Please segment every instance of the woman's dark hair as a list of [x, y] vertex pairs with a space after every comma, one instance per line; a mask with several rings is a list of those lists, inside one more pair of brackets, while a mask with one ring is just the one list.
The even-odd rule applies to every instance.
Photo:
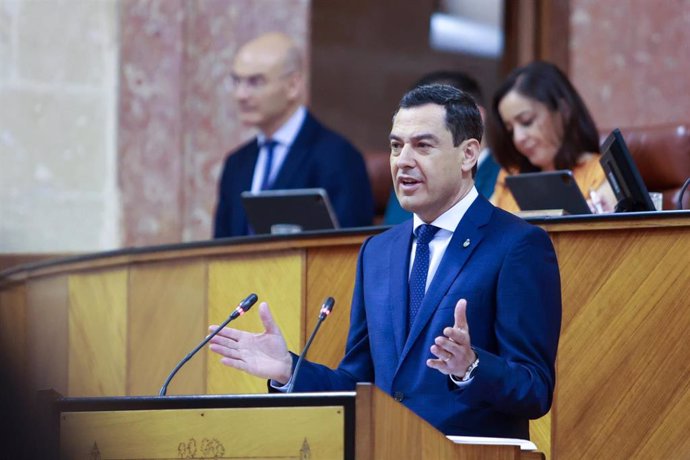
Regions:
[[522, 96], [536, 100], [545, 105], [549, 110], [559, 112], [563, 121], [563, 139], [555, 158], [554, 164], [556, 169], [573, 169], [582, 153], [599, 152], [599, 140], [597, 128], [589, 112], [581, 98], [567, 77], [553, 64], [542, 61], [536, 61], [512, 71], [493, 97], [489, 118], [489, 142], [496, 159], [504, 168], [521, 172], [539, 171], [539, 168], [531, 164], [527, 158], [518, 152], [513, 142], [512, 136], [501, 119], [498, 109], [499, 102], [513, 89]]

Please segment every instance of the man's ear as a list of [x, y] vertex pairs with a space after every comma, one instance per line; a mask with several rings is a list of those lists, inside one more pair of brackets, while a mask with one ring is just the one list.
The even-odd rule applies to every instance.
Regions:
[[460, 148], [463, 154], [462, 165], [463, 171], [472, 173], [471, 172], [473, 168], [477, 163], [481, 149], [480, 144], [476, 139], [471, 138], [464, 141], [460, 146]]
[[304, 83], [304, 78], [302, 73], [298, 71], [294, 71], [287, 76], [287, 93], [288, 99], [293, 100], [297, 100], [301, 99], [304, 93], [303, 89]]

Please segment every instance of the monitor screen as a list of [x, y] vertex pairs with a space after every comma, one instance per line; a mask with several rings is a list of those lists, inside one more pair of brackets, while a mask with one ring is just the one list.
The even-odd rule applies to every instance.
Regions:
[[505, 182], [522, 211], [547, 210], [557, 210], [562, 209], [565, 213], [573, 215], [592, 213], [570, 170], [559, 170], [517, 174], [506, 176]]
[[314, 230], [339, 229], [338, 221], [325, 189], [320, 188], [307, 189], [271, 190], [256, 192], [247, 191], [241, 194], [242, 201], [250, 224], [254, 233], [259, 234], [275, 234]]
[[618, 202], [615, 209], [616, 212], [627, 212], [654, 211], [655, 208], [645, 184], [627, 147], [619, 129], [615, 129], [607, 138], [602, 145], [600, 163]]

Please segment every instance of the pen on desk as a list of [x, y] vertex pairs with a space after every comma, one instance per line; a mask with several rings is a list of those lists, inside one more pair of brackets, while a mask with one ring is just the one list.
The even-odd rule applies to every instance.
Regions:
[[596, 214], [602, 214], [604, 211], [601, 202], [601, 200], [598, 194], [595, 190], [591, 189], [589, 191], [589, 196], [593, 206], [594, 206], [594, 210]]

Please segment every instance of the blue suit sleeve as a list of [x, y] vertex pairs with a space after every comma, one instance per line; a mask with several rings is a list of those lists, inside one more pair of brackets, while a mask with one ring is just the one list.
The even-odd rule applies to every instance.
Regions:
[[513, 415], [537, 418], [545, 414], [550, 409], [555, 383], [555, 371], [554, 366], [560, 331], [561, 316], [560, 278], [555, 252], [547, 234], [537, 227], [532, 227], [524, 237], [517, 240], [506, 256], [498, 277], [495, 331], [498, 342], [498, 354], [475, 348], [481, 362], [472, 384], [456, 391], [467, 391], [471, 397], [489, 404], [498, 411]]

